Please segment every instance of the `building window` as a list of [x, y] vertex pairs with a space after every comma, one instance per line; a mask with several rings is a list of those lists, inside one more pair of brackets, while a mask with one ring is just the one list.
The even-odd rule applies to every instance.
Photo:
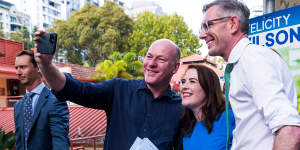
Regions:
[[46, 23], [43, 23], [43, 28], [46, 29], [50, 28], [50, 25]]
[[17, 22], [16, 17], [10, 17], [10, 21], [14, 23], [16, 23]]
[[22, 24], [22, 20], [19, 18], [17, 18], [17, 23]]
[[51, 1], [49, 1], [49, 5], [53, 7], [55, 6], [55, 3]]
[[21, 31], [21, 26], [11, 25], [11, 31]]
[[122, 8], [124, 5], [124, 3], [123, 2], [119, 2], [119, 4]]

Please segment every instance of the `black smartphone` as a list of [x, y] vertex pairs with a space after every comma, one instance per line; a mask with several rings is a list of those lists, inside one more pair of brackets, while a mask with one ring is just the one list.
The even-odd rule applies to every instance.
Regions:
[[56, 50], [57, 38], [57, 33], [44, 33], [38, 36], [38, 41], [37, 52], [44, 54], [52, 54], [52, 55], [54, 54]]

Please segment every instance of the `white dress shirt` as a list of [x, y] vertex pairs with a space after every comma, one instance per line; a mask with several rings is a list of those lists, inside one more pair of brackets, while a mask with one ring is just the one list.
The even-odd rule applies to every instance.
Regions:
[[300, 116], [296, 109], [297, 105], [297, 98], [295, 85], [292, 75], [283, 59], [276, 53], [267, 47], [250, 44], [249, 38], [243, 38], [236, 45], [229, 56], [228, 63], [233, 63], [234, 67], [231, 73], [229, 96], [229, 98], [236, 120], [236, 127], [233, 133], [233, 140], [231, 150], [272, 150], [276, 131], [285, 125], [295, 125], [300, 126]]

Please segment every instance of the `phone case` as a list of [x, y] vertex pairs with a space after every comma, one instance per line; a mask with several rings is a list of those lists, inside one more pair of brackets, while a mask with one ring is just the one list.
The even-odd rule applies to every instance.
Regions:
[[37, 50], [39, 53], [48, 54], [54, 54], [56, 49], [57, 39], [57, 34], [55, 33], [45, 33], [40, 35], [39, 34], [38, 43]]

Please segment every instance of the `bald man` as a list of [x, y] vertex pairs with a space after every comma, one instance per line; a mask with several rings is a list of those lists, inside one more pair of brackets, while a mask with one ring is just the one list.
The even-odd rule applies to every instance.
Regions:
[[83, 106], [98, 109], [105, 110], [107, 117], [107, 127], [104, 145], [104, 150], [114, 150], [125, 149], [129, 150], [132, 146], [137, 144], [137, 139], [144, 140], [146, 139], [148, 144], [153, 144], [158, 150], [169, 150], [172, 146], [173, 137], [177, 129], [178, 125], [183, 109], [181, 105], [181, 98], [174, 92], [170, 89], [169, 82], [178, 69], [180, 62], [180, 50], [177, 45], [167, 39], [161, 39], [154, 42], [149, 48], [144, 61], [144, 79], [123, 79], [117, 78], [94, 84], [95, 83], [82, 82], [75, 79], [69, 74], [59, 72], [52, 63], [53, 55], [40, 54], [35, 51], [35, 58], [39, 66], [42, 73], [57, 97], [61, 100], [69, 100]]

